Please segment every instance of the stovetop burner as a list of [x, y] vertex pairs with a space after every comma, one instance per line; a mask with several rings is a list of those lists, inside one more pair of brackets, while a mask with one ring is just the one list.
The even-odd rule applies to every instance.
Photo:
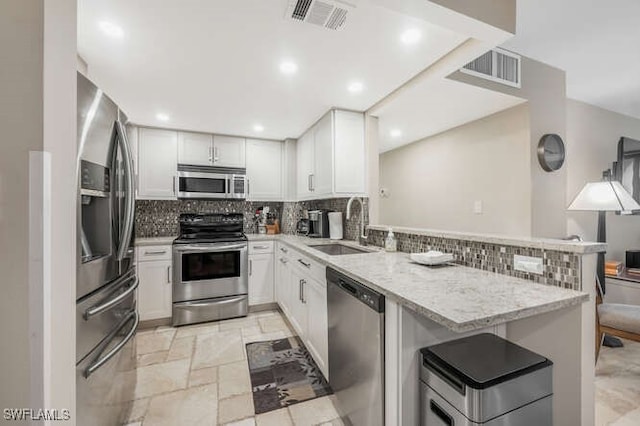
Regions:
[[180, 233], [178, 238], [174, 240], [174, 244], [215, 243], [241, 241], [246, 241], [247, 239], [243, 232], [244, 228], [244, 217], [242, 213], [222, 213], [194, 214], [191, 213], [187, 214], [181, 214], [179, 220], [179, 227]]

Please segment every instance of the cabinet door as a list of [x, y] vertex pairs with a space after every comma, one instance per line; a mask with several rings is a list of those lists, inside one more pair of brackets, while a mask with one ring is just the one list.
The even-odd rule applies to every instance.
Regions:
[[247, 175], [249, 182], [248, 187], [249, 191], [248, 195], [248, 199], [254, 201], [281, 201], [283, 198], [283, 182], [282, 153], [283, 143], [279, 141], [275, 141], [253, 140], [249, 139], [246, 143], [246, 163]]
[[139, 262], [137, 271], [139, 280], [138, 295], [138, 304], [140, 320], [150, 320], [162, 318], [170, 318], [172, 315], [172, 304], [171, 261], [146, 261]]
[[197, 165], [203, 165], [208, 166], [213, 164], [212, 135], [200, 133], [180, 132], [178, 134], [178, 163], [182, 164]]
[[173, 131], [145, 128], [140, 128], [139, 132], [138, 149], [138, 199], [176, 199], [175, 180], [177, 169], [177, 133]]
[[314, 169], [312, 181], [312, 189], [313, 197], [316, 198], [331, 194], [333, 189], [333, 110], [322, 118], [314, 127]]
[[290, 283], [289, 284], [290, 308], [291, 316], [289, 319], [295, 330], [303, 341], [307, 331], [307, 308], [302, 299], [302, 288], [304, 284], [304, 277], [296, 268], [291, 267]]
[[213, 165], [223, 167], [245, 167], [245, 138], [217, 135], [213, 135]]
[[347, 111], [334, 111], [335, 138], [334, 143], [334, 192], [346, 194], [365, 193], [365, 180], [366, 176], [365, 159], [364, 120], [364, 114]]
[[291, 290], [291, 271], [288, 264], [289, 260], [286, 256], [277, 256], [276, 259], [275, 266], [276, 270], [274, 286], [275, 286], [276, 300], [280, 307], [288, 318], [291, 316], [290, 308]]
[[296, 162], [297, 169], [296, 173], [297, 177], [296, 181], [297, 193], [299, 199], [306, 199], [311, 198], [312, 194], [311, 187], [313, 175], [314, 162], [313, 158], [314, 154], [314, 132], [312, 128], [300, 138], [297, 143], [296, 154], [297, 161]]
[[274, 273], [273, 254], [258, 254], [249, 256], [249, 304], [252, 305], [274, 302]]
[[328, 380], [328, 329], [327, 306], [327, 293], [326, 286], [312, 279], [307, 279], [303, 289], [303, 297], [306, 304], [308, 316], [307, 330], [307, 334], [304, 342], [324, 375]]

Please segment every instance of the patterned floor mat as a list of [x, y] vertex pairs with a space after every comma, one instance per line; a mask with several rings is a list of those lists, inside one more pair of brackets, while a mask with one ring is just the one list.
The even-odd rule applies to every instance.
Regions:
[[259, 414], [278, 409], [301, 402], [331, 394], [332, 390], [310, 355], [298, 337], [292, 337], [270, 341], [250, 343], [246, 345], [255, 410], [255, 414]]

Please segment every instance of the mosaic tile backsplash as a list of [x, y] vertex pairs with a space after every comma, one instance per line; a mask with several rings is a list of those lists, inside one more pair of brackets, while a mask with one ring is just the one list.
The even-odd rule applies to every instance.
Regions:
[[[303, 215], [303, 210], [323, 209], [329, 211], [341, 211], [345, 216], [348, 198], [329, 199], [295, 202], [268, 202], [233, 200], [136, 200], [135, 233], [136, 238], [151, 237], [178, 236], [178, 218], [180, 214], [185, 213], [243, 212], [245, 219], [245, 233], [257, 233], [254, 218], [256, 209], [263, 206], [269, 206], [281, 223], [281, 232], [287, 234], [295, 234], [296, 223]], [[350, 240], [356, 240], [360, 231], [360, 203], [353, 203], [352, 219], [348, 220], [343, 215], [344, 233], [344, 238]], [[365, 223], [368, 223], [368, 201], [364, 198], [365, 210]]]
[[[398, 251], [409, 253], [414, 252], [425, 252], [429, 250], [437, 250], [453, 254], [456, 263], [474, 268], [525, 279], [538, 283], [577, 290], [581, 290], [580, 273], [581, 267], [580, 262], [581, 258], [578, 254], [549, 250], [486, 243], [430, 236], [400, 233], [394, 232], [397, 242]], [[531, 274], [513, 269], [513, 255], [519, 255], [543, 258], [543, 275]], [[383, 247], [387, 232], [378, 230], [368, 230], [368, 244]]]

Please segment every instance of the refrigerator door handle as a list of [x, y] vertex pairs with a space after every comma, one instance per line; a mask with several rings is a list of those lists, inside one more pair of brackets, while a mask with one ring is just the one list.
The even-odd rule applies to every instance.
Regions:
[[114, 298], [105, 303], [89, 308], [85, 311], [83, 316], [86, 321], [91, 317], [103, 312], [118, 304], [136, 290], [139, 284], [139, 280], [137, 276], [132, 276], [135, 280], [133, 284], [125, 291]]
[[119, 343], [104, 356], [100, 356], [88, 367], [86, 369], [83, 374], [86, 379], [119, 352], [134, 336], [139, 323], [139, 314], [133, 309], [125, 318], [108, 336], [104, 344], [103, 348], [109, 345], [118, 334], [123, 327], [133, 318], [134, 322], [132, 327], [120, 343]]
[[125, 198], [124, 225], [121, 232], [120, 239], [120, 246], [117, 251], [117, 260], [121, 261], [125, 258], [130, 245], [130, 241], [133, 233], [135, 201], [135, 181], [133, 160], [124, 125], [118, 120], [116, 124], [118, 143], [120, 147], [124, 162], [125, 168], [125, 179], [126, 183], [125, 194]]

